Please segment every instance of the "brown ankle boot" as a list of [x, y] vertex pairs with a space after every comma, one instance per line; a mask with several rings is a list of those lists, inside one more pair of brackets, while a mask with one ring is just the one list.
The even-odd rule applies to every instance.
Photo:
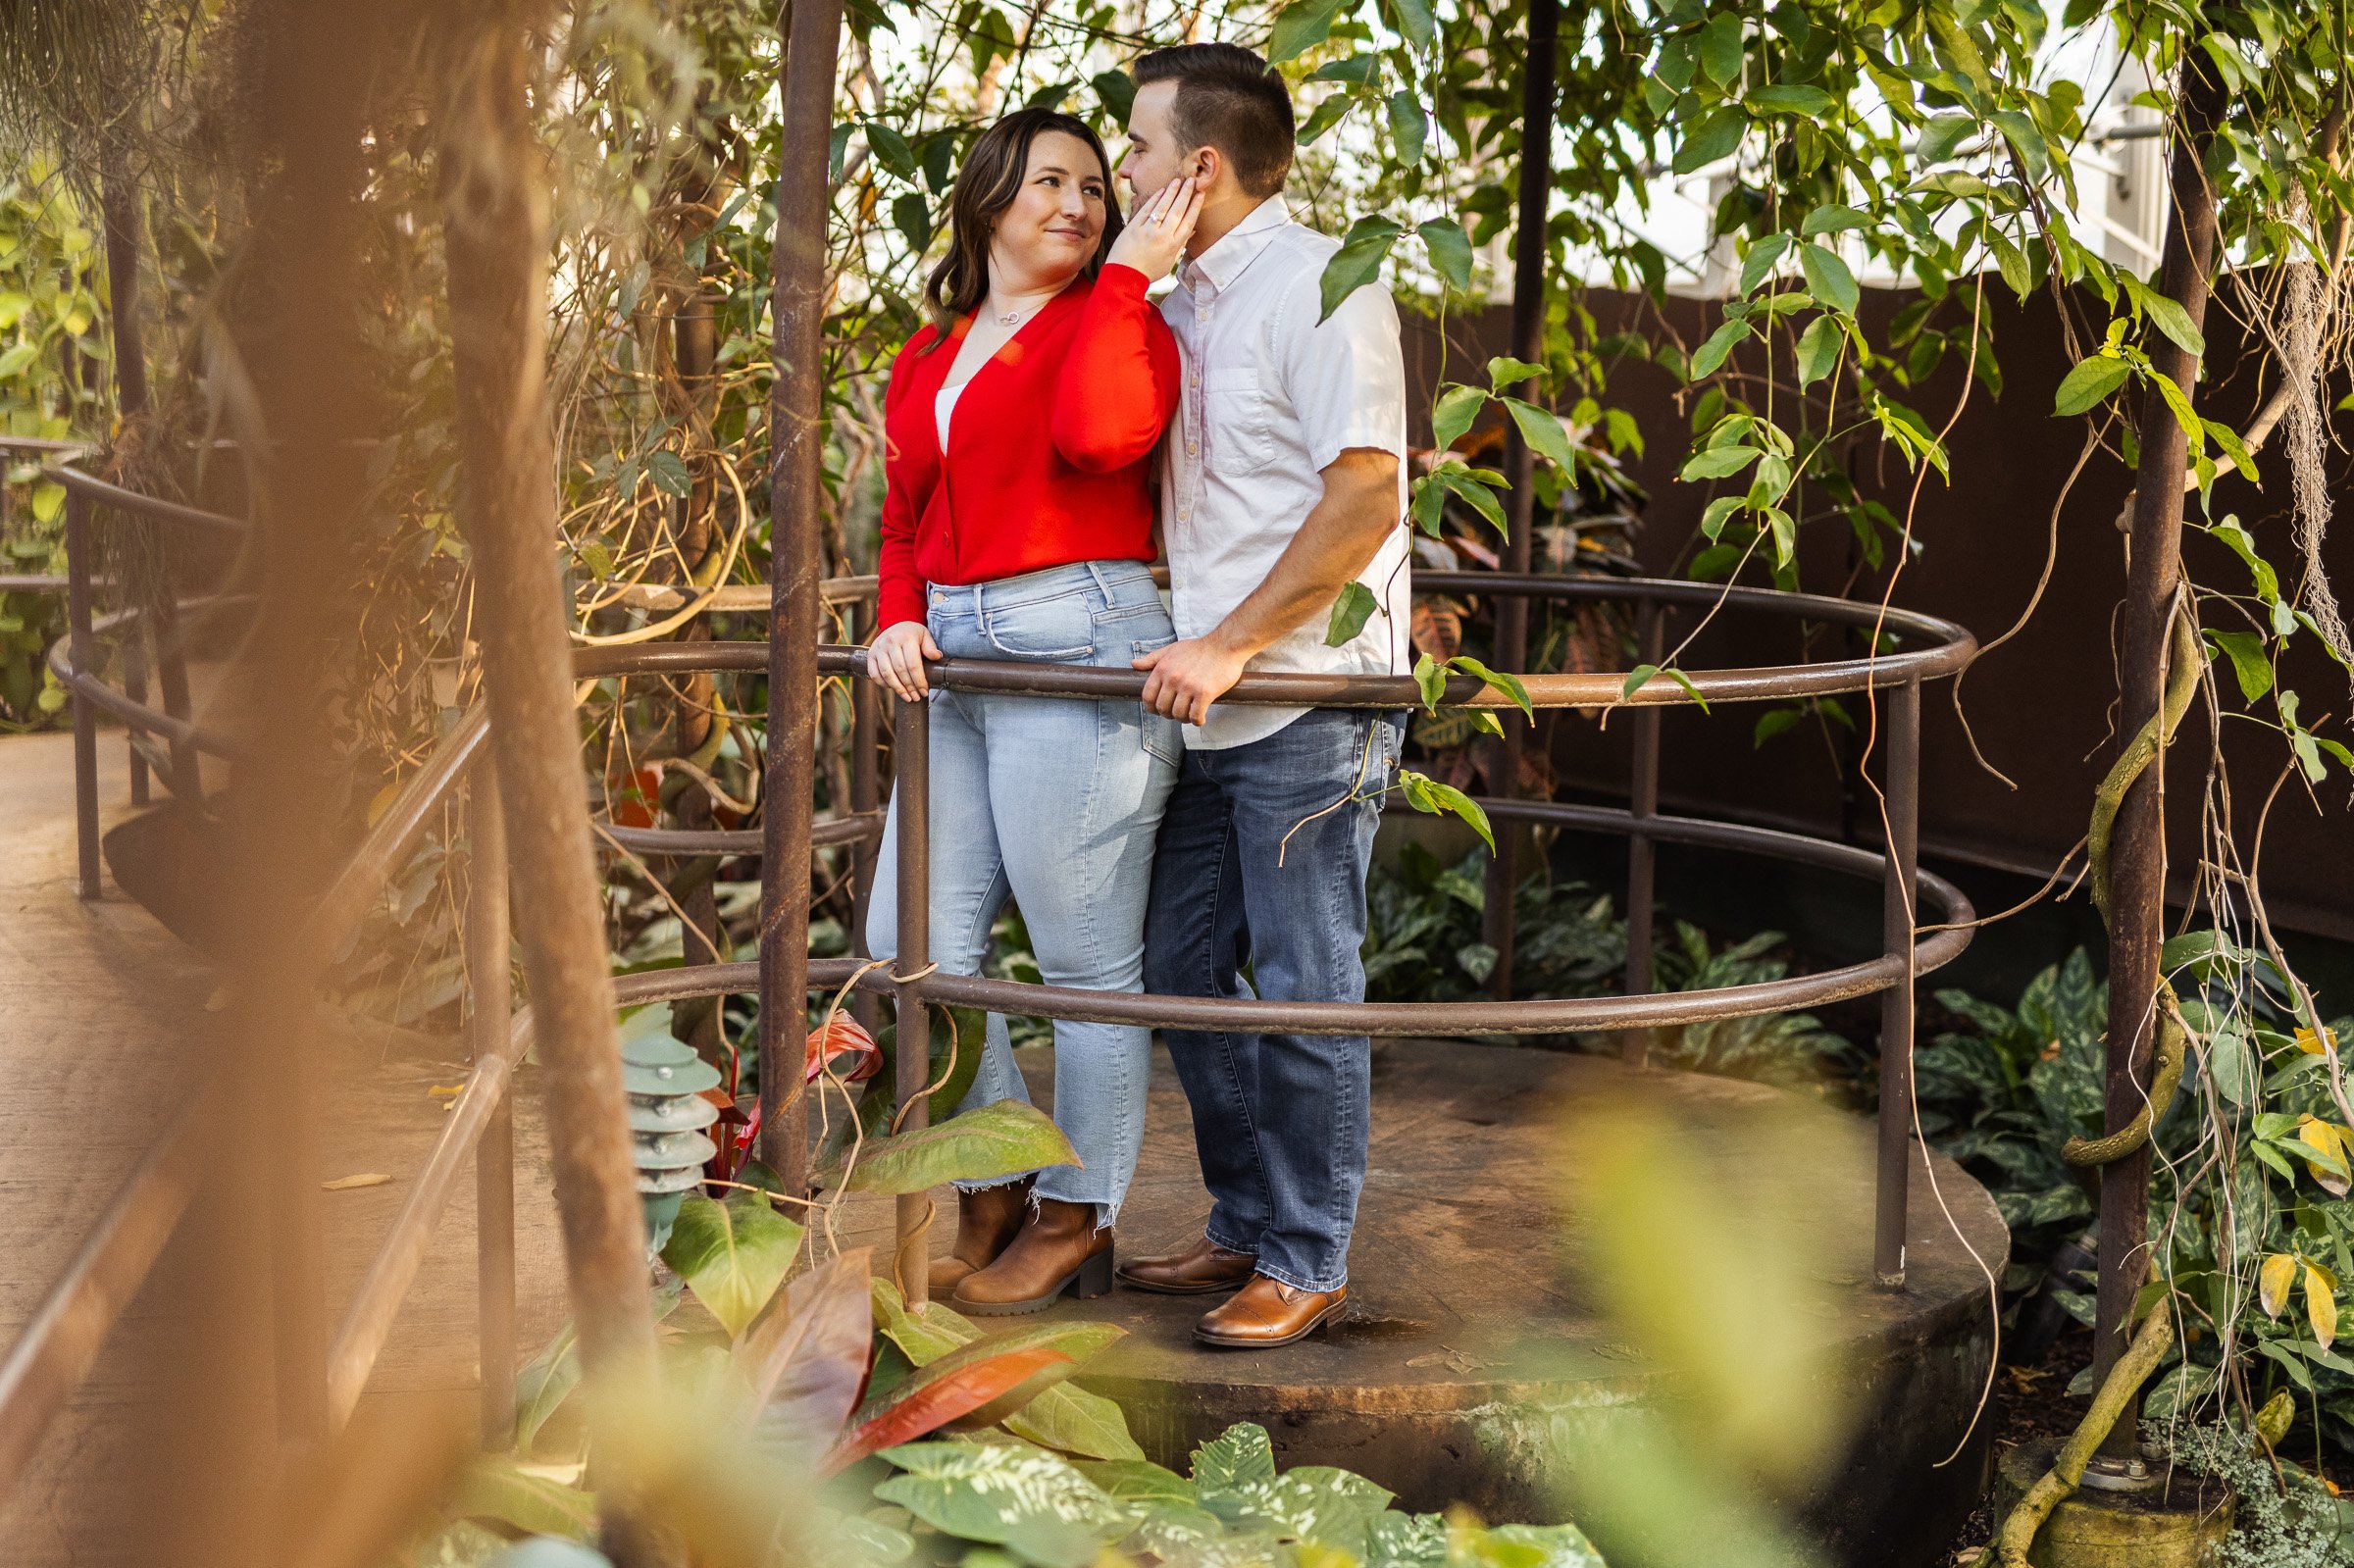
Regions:
[[929, 1272], [930, 1295], [935, 1300], [945, 1299], [967, 1277], [991, 1264], [1004, 1251], [1020, 1230], [1027, 1210], [1032, 1181], [1028, 1179], [968, 1191], [959, 1189], [957, 1234], [949, 1256], [931, 1261]]
[[1069, 1289], [1080, 1300], [1105, 1294], [1112, 1287], [1113, 1232], [1097, 1226], [1095, 1206], [1042, 1198], [1020, 1232], [995, 1262], [961, 1280], [950, 1301], [957, 1310], [976, 1316], [1015, 1315], [1043, 1310]]

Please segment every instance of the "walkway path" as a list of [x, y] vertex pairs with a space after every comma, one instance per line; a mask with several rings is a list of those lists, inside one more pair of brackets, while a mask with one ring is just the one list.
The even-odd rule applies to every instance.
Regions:
[[[106, 897], [86, 905], [75, 897], [71, 738], [47, 734], [0, 739], [0, 1342], [12, 1344], [179, 1097], [193, 1054], [206, 1040], [210, 979], [199, 960], [109, 881]], [[156, 1442], [143, 1402], [155, 1357], [173, 1343], [168, 1252], [156, 1286], [133, 1302], [78, 1399], [49, 1432], [31, 1477], [0, 1510], [0, 1556], [13, 1566], [142, 1561], [138, 1528], [155, 1486]], [[336, 1322], [438, 1134], [447, 1097], [430, 1091], [458, 1082], [463, 1070], [457, 1041], [420, 1037], [392, 1044], [331, 1037], [326, 1179], [382, 1172], [390, 1183], [326, 1193], [329, 1322]], [[470, 1179], [456, 1192], [372, 1383], [372, 1391], [454, 1390], [474, 1387], [474, 1203]], [[527, 1349], [544, 1340], [564, 1316], [560, 1263], [534, 1068], [519, 1076], [516, 1199], [522, 1340]], [[129, 813], [123, 744], [112, 734], [102, 740], [101, 799], [109, 825]]]

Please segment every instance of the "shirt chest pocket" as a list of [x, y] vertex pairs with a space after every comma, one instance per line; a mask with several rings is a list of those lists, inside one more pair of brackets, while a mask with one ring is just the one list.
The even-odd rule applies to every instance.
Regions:
[[1255, 368], [1212, 372], [1203, 378], [1203, 395], [1206, 468], [1225, 476], [1247, 476], [1267, 468], [1273, 457], [1273, 441], [1265, 384]]

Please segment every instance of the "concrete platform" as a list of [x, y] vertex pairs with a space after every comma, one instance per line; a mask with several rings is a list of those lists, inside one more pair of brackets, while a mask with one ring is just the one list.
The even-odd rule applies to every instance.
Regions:
[[[1566, 1517], [1562, 1484], [1571, 1456], [1559, 1438], [1587, 1417], [1653, 1391], [1654, 1376], [1586, 1300], [1568, 1217], [1580, 1192], [1564, 1139], [1564, 1109], [1635, 1088], [1661, 1097], [1695, 1138], [1707, 1138], [1783, 1094], [1759, 1085], [1656, 1071], [1631, 1073], [1612, 1059], [1451, 1041], [1376, 1041], [1372, 1157], [1351, 1265], [1352, 1311], [1345, 1329], [1275, 1352], [1218, 1351], [1195, 1343], [1190, 1329], [1211, 1300], [1126, 1291], [1055, 1311], [1116, 1322], [1130, 1333], [1080, 1381], [1125, 1404], [1138, 1440], [1155, 1461], [1180, 1466], [1194, 1445], [1239, 1419], [1268, 1427], [1282, 1464], [1340, 1464], [1374, 1478], [1420, 1510], [1463, 1500], [1494, 1521], [1551, 1522]], [[1945, 1219], [1919, 1164], [1912, 1182], [1908, 1289], [1888, 1294], [1869, 1286], [1871, 1128], [1860, 1118], [1839, 1118], [1820, 1152], [1824, 1177], [1802, 1195], [1835, 1239], [1820, 1332], [1835, 1344], [1839, 1387], [1822, 1391], [1855, 1413], [1845, 1460], [1801, 1501], [1801, 1516], [1837, 1561], [1882, 1568], [1934, 1562], [1986, 1487], [1988, 1423], [1963, 1442], [1993, 1352], [1985, 1280]], [[1120, 1229], [1122, 1252], [1158, 1250], [1197, 1237], [1208, 1203], [1198, 1183], [1189, 1113], [1164, 1051], [1156, 1050], [1146, 1149]], [[2009, 1238], [1990, 1196], [1942, 1157], [1935, 1177], [1971, 1245], [1999, 1271]], [[1050, 1104], [1050, 1051], [1020, 1051], [1037, 1099]], [[1740, 1281], [1717, 1281], [1727, 1313], [1741, 1310]], [[1662, 1150], [1663, 1177], [1687, 1180], [1672, 1150]], [[936, 1230], [935, 1250], [946, 1252], [953, 1220]], [[1746, 1202], [1735, 1155], [1730, 1198]]]

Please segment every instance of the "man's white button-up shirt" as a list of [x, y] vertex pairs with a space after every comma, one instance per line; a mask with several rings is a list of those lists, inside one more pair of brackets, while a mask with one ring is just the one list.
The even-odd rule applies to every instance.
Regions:
[[[1291, 221], [1279, 195], [1264, 202], [1199, 257], [1185, 264], [1161, 308], [1183, 350], [1186, 368], [1177, 427], [1165, 443], [1160, 521], [1171, 573], [1174, 625], [1180, 638], [1203, 636], [1262, 582], [1323, 493], [1320, 472], [1350, 448], [1378, 449], [1398, 457], [1401, 523], [1360, 578], [1381, 607], [1355, 639], [1327, 648], [1324, 615], [1279, 638], [1251, 662], [1250, 670], [1386, 675], [1411, 671], [1409, 543], [1404, 517], [1407, 480], [1405, 379], [1397, 307], [1379, 283], [1357, 288], [1321, 324], [1321, 274], [1339, 242]], [[1218, 703], [1203, 726], [1184, 731], [1189, 747], [1231, 748], [1275, 733], [1306, 710]]]

